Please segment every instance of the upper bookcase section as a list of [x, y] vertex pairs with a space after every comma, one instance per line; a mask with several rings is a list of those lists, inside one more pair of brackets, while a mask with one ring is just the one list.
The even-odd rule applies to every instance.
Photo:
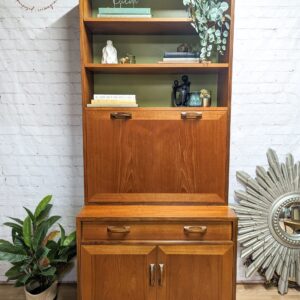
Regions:
[[[188, 11], [184, 5], [182, 0], [139, 0], [137, 5], [134, 7], [141, 8], [151, 8], [151, 18], [147, 17], [142, 14], [136, 17], [132, 16], [128, 17], [116, 16], [118, 17], [98, 17], [99, 12], [99, 8], [114, 8], [114, 0], [81, 0], [83, 6], [81, 10], [82, 14], [81, 16], [88, 31], [92, 33], [96, 33], [109, 35], [114, 34], [165, 34], [169, 35], [192, 34], [196, 34], [195, 30], [192, 26], [190, 17]], [[134, 6], [133, 5], [123, 5], [122, 8], [131, 8]], [[116, 3], [126, 0], [115, 0]], [[115, 7], [120, 7], [117, 3]], [[129, 2], [132, 0], [127, 0], [125, 1]]]

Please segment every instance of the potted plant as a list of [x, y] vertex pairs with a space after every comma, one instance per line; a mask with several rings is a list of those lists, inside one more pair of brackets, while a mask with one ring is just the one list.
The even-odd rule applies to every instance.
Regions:
[[9, 262], [13, 265], [5, 274], [9, 280], [15, 280], [15, 287], [24, 286], [27, 300], [35, 299], [38, 300], [52, 300], [56, 297], [57, 291], [57, 283], [58, 277], [72, 265], [71, 259], [76, 255], [76, 233], [74, 232], [67, 236], [63, 227], [59, 224], [60, 230], [50, 230], [55, 223], [62, 217], [58, 216], [48, 216], [52, 207], [50, 203], [52, 196], [49, 195], [42, 199], [33, 212], [26, 208], [27, 215], [25, 219], [10, 218], [13, 222], [3, 223], [12, 229], [12, 242], [4, 240], [0, 240], [0, 260]]
[[228, 12], [230, 7], [228, 2], [221, 0], [183, 0], [183, 4], [188, 7], [189, 12], [192, 19], [192, 25], [195, 29], [199, 36], [200, 42], [200, 59], [204, 61], [208, 60], [212, 55], [212, 53], [217, 53], [221, 55], [225, 54], [227, 47], [227, 42], [229, 37], [230, 25], [231, 18]]

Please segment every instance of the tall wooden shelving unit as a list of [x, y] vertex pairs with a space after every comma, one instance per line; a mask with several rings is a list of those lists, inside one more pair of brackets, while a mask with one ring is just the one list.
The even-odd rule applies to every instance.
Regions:
[[[78, 247], [78, 300], [155, 300], [180, 300], [184, 299], [235, 300], [236, 228], [236, 217], [228, 207], [228, 183], [232, 61], [234, 10], [234, 2], [229, 0], [232, 21], [228, 48], [225, 56], [210, 64], [161, 64], [146, 60], [134, 65], [101, 65], [96, 57], [95, 44], [100, 36], [121, 42], [122, 36], [137, 38], [143, 36], [155, 42], [161, 34], [172, 40], [185, 35], [194, 36], [190, 18], [176, 17], [130, 18], [96, 18], [93, 9], [93, 0], [80, 0], [80, 20], [84, 156], [85, 206], [77, 217]], [[193, 81], [203, 80], [214, 87], [215, 106], [206, 108], [171, 107], [166, 100], [166, 83], [172, 75], [175, 79], [184, 74], [195, 76]], [[111, 79], [113, 87], [128, 92], [122, 83], [123, 78], [130, 82], [129, 87], [141, 94], [141, 108], [86, 108], [95, 93], [112, 87], [106, 78]], [[151, 105], [151, 88], [155, 90], [156, 86], [150, 85], [155, 75], [163, 81], [157, 92], [162, 91], [162, 99], [152, 99], [160, 105]], [[146, 86], [140, 91], [139, 82]], [[150, 79], [145, 83], [141, 81], [144, 77]], [[171, 93], [172, 80], [169, 84]]]

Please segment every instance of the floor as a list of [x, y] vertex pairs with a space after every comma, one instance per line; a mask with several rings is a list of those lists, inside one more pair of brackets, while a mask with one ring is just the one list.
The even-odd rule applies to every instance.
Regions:
[[[237, 285], [237, 300], [276, 300], [280, 299], [285, 300], [300, 300], [300, 291], [290, 289], [288, 294], [284, 296], [278, 295], [277, 290], [274, 288], [267, 290], [261, 285]], [[0, 285], [0, 300], [25, 300], [22, 287], [17, 289], [12, 286], [8, 285]], [[59, 290], [59, 294], [57, 300], [76, 300], [76, 285], [62, 285]]]

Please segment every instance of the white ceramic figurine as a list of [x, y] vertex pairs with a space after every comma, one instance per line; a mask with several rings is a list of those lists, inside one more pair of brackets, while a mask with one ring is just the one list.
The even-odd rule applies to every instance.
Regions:
[[117, 51], [115, 47], [114, 48], [113, 43], [110, 39], [109, 41], [108, 39], [107, 44], [103, 49], [102, 52], [102, 64], [118, 64]]

